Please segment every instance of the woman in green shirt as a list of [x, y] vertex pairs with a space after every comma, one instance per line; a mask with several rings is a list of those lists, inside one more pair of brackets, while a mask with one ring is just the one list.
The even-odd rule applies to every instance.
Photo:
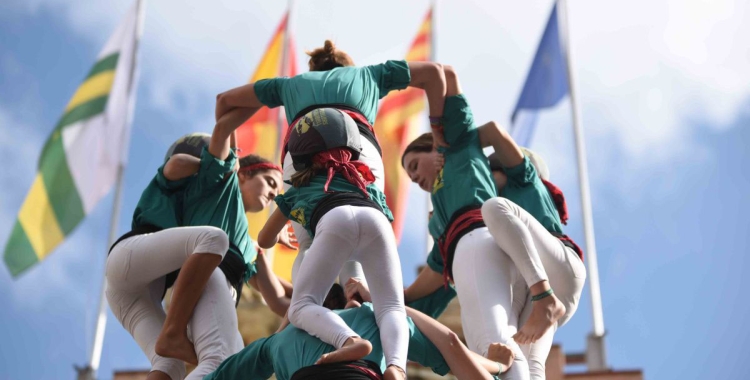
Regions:
[[[375, 178], [374, 185], [384, 192], [384, 172], [381, 150], [373, 129], [379, 101], [391, 91], [404, 89], [409, 86], [425, 89], [429, 104], [431, 116], [441, 116], [445, 91], [445, 83], [441, 65], [430, 62], [408, 62], [401, 60], [390, 60], [383, 63], [365, 66], [355, 66], [351, 57], [327, 40], [323, 46], [310, 52], [309, 71], [296, 76], [266, 79], [230, 90], [217, 97], [216, 116], [218, 121], [232, 110], [244, 111], [245, 119], [238, 120], [236, 127], [262, 107], [274, 108], [283, 105], [290, 128], [299, 117], [316, 108], [324, 106], [338, 108], [356, 120], [362, 139], [362, 149], [360, 158], [371, 170]], [[293, 221], [292, 225], [299, 242], [299, 251], [294, 264], [292, 277], [296, 278], [297, 270], [311, 242], [311, 237], [300, 224]], [[289, 188], [288, 182], [296, 171], [293, 167], [291, 157], [285, 150], [282, 155], [284, 190]], [[344, 281], [350, 277], [362, 277], [360, 268], [352, 263], [347, 263], [339, 279]]]

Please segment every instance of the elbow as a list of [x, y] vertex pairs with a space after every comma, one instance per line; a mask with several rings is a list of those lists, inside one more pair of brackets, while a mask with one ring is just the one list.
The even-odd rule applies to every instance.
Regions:
[[263, 249], [269, 249], [273, 247], [276, 243], [276, 237], [274, 236], [269, 236], [267, 235], [271, 235], [264, 230], [261, 230], [258, 236], [258, 240], [257, 242], [259, 246]]

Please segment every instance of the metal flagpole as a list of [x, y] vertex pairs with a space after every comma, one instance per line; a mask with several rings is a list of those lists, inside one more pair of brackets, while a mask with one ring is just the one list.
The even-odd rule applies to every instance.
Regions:
[[[78, 373], [78, 380], [95, 380], [97, 372], [99, 368], [103, 344], [107, 315], [106, 311], [107, 307], [106, 296], [106, 276], [102, 274], [102, 283], [99, 302], [97, 321], [88, 363], [86, 367], [76, 369]], [[132, 124], [132, 113], [134, 106], [134, 102], [135, 94], [131, 92], [135, 89], [137, 59], [140, 40], [143, 26], [145, 6], [145, 0], [137, 0], [136, 38], [134, 43], [129, 86], [128, 93], [130, 105], [127, 114], [126, 126]], [[118, 166], [118, 170], [110, 224], [107, 249], [111, 246], [117, 238], [118, 220], [120, 212], [122, 189], [125, 166], [121, 161]], [[130, 127], [125, 130], [130, 131]]]
[[605, 344], [605, 330], [603, 316], [597, 260], [588, 174], [584, 134], [581, 124], [580, 110], [576, 93], [574, 75], [572, 64], [567, 7], [567, 0], [558, 0], [559, 18], [563, 46], [566, 62], [576, 150], [585, 242], [592, 311], [593, 331], [588, 335], [586, 353], [586, 361], [589, 370], [603, 370], [607, 368]]
[[[436, 58], [436, 35], [435, 31], [438, 0], [432, 0], [431, 5], [430, 34], [430, 61], [435, 62]], [[429, 229], [427, 229], [426, 240], [426, 250], [425, 255], [429, 255], [429, 252], [432, 250], [434, 242], [429, 232]], [[429, 213], [433, 209], [429, 191], [426, 194], [426, 211]], [[428, 109], [428, 117], [429, 115], [429, 107]]]

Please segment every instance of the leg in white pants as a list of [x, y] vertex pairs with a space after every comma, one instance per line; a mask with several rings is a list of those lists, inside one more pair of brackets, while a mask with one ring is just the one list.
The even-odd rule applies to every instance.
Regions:
[[[359, 160], [368, 165], [372, 172], [375, 178], [374, 185], [384, 192], [384, 169], [382, 158], [375, 147], [368, 139], [362, 138], [362, 150]], [[304, 228], [296, 222], [291, 222], [298, 242], [298, 251], [292, 269], [292, 282], [295, 283], [300, 265], [305, 256], [305, 253], [312, 243], [312, 239]], [[343, 285], [352, 277], [361, 279], [367, 286], [361, 264], [355, 261], [349, 261], [343, 266], [339, 276], [339, 283]], [[290, 181], [292, 176], [296, 171], [293, 166], [291, 155], [287, 153], [284, 159], [283, 170], [284, 191], [286, 191], [292, 186], [286, 181]]]
[[486, 357], [491, 343], [501, 343], [511, 346], [517, 356], [509, 371], [502, 375], [503, 380], [529, 379], [528, 366], [525, 358], [519, 347], [512, 338], [518, 327], [518, 318], [523, 308], [528, 291], [521, 277], [509, 257], [502, 252], [495, 243], [487, 228], [478, 228], [462, 237], [456, 245], [453, 263], [453, 275], [461, 309], [462, 324], [468, 347], [473, 351]]
[[348, 260], [355, 259], [363, 264], [365, 278], [370, 279], [370, 289], [387, 365], [396, 365], [405, 370], [408, 347], [408, 329], [403, 298], [403, 283], [395, 240], [391, 227], [386, 218], [380, 211], [367, 207], [340, 206], [330, 211], [321, 218], [317, 226], [315, 239], [300, 267], [296, 285], [289, 311], [289, 318], [291, 323], [337, 348], [341, 348], [347, 339], [359, 336], [348, 327], [338, 315], [321, 306], [342, 265]]
[[197, 380], [212, 372], [228, 357], [242, 350], [244, 346], [242, 338], [238, 328], [238, 322], [235, 307], [236, 293], [221, 270], [217, 268], [212, 274], [196, 306], [188, 327], [191, 333], [198, 359], [198, 366], [187, 376], [186, 380]]
[[174, 380], [185, 378], [185, 364], [175, 359], [161, 357], [155, 353], [154, 346], [164, 323], [165, 313], [160, 303], [166, 274], [179, 269], [192, 253], [212, 253], [223, 257], [229, 246], [227, 235], [220, 229], [213, 227], [180, 227], [131, 237], [122, 241], [115, 246], [107, 259], [106, 268], [107, 285], [106, 296], [113, 313], [123, 326], [134, 338], [151, 362], [153, 371], [162, 371]]
[[576, 311], [586, 276], [585, 266], [578, 256], [569, 248], [563, 245], [561, 241], [550, 233], [529, 213], [508, 199], [497, 197], [485, 202], [482, 208], [482, 215], [487, 226], [495, 241], [502, 251], [511, 257], [529, 286], [533, 285], [542, 276], [548, 280], [558, 299], [562, 302], [566, 309], [565, 314], [557, 321], [558, 327], [564, 325]]

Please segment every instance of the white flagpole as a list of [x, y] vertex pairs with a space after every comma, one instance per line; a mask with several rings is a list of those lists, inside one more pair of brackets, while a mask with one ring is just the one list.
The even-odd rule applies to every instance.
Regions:
[[589, 334], [586, 351], [586, 361], [589, 370], [602, 370], [607, 369], [604, 337], [606, 332], [604, 325], [597, 260], [588, 174], [584, 134], [581, 124], [580, 110], [577, 97], [572, 63], [567, 8], [567, 0], [558, 0], [558, 20], [560, 24], [561, 41], [566, 60], [568, 82], [569, 86], [577, 160], [583, 222], [589, 283], [592, 311], [593, 331]]
[[[106, 325], [107, 314], [106, 289], [106, 277], [103, 273], [99, 303], [97, 320], [89, 360], [87, 366], [83, 368], [77, 368], [78, 374], [78, 380], [95, 380], [100, 363]], [[131, 65], [130, 82], [128, 86], [129, 108], [126, 114], [126, 125], [132, 124], [132, 115], [135, 103], [135, 86], [139, 44], [143, 29], [145, 6], [145, 0], [137, 0], [136, 36]], [[122, 188], [125, 166], [121, 161], [118, 167], [117, 179], [110, 222], [110, 226], [107, 249], [113, 244], [117, 237], [118, 221], [120, 212]], [[131, 131], [130, 126], [125, 131]]]

